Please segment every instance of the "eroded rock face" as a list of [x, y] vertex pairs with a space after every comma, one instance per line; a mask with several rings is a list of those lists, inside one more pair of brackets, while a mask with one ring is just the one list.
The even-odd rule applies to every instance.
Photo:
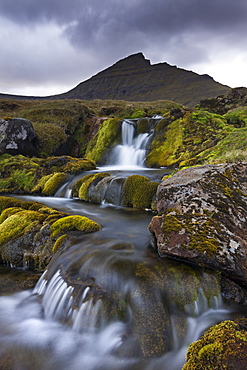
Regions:
[[182, 170], [160, 184], [157, 191], [157, 207], [158, 215], [153, 218], [149, 227], [156, 247], [160, 256], [169, 256], [173, 258], [185, 260], [223, 272], [228, 278], [236, 280], [247, 286], [247, 163], [231, 164], [209, 165]]
[[32, 124], [29, 120], [21, 118], [14, 118], [10, 120], [6, 120], [0, 119], [0, 154], [7, 153], [14, 155], [17, 154], [21, 154], [27, 156], [33, 156], [37, 155], [37, 151], [36, 146], [37, 137]]

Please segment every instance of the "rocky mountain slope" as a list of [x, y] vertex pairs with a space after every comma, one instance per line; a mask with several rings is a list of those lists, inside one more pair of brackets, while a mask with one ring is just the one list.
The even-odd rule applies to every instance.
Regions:
[[[172, 66], [167, 63], [152, 64], [146, 59], [142, 53], [138, 53], [129, 56], [121, 60], [87, 80], [82, 82], [71, 90], [65, 93], [48, 97], [50, 99], [75, 99], [90, 100], [99, 99], [103, 100], [110, 99], [130, 101], [145, 101], [168, 100], [192, 107], [204, 99], [213, 98], [216, 96], [227, 93], [229, 87], [221, 84], [213, 80], [213, 78], [207, 75], [199, 75], [191, 71]], [[31, 99], [37, 99], [37, 97], [33, 97], [13, 96], [4, 94], [0, 94], [0, 98]]]
[[96, 99], [110, 99], [132, 101], [142, 101], [169, 100], [177, 102], [191, 107], [197, 104], [200, 100], [226, 93], [230, 88], [215, 82], [209, 75], [199, 75], [193, 72], [178, 68], [165, 63], [151, 65], [149, 60], [145, 59], [142, 53], [137, 53], [119, 61], [115, 64], [99, 73], [88, 80], [81, 83], [73, 89], [66, 93], [57, 97], [62, 98], [68, 98], [89, 100]]

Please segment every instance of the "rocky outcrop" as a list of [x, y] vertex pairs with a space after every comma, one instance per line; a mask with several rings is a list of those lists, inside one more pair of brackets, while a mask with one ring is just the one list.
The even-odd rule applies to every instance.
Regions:
[[200, 103], [200, 108], [208, 110], [210, 112], [220, 114], [222, 115], [226, 113], [231, 109], [235, 109], [241, 106], [247, 106], [247, 88], [243, 87], [237, 87], [239, 88], [234, 88], [228, 91], [228, 93], [224, 95], [220, 95], [216, 97], [209, 99], [202, 100]]
[[21, 118], [13, 118], [9, 120], [0, 119], [0, 154], [7, 153], [14, 155], [16, 154], [20, 154], [28, 156], [33, 156], [37, 155], [37, 147], [36, 149], [37, 136], [35, 132], [32, 124], [29, 120]]
[[247, 286], [247, 169], [247, 163], [235, 163], [231, 164], [207, 165], [181, 170], [171, 177], [162, 182], [157, 189], [157, 207], [158, 215], [153, 218], [149, 227], [153, 238], [153, 243], [157, 248], [158, 254], [162, 257], [168, 256], [177, 259], [188, 261], [197, 265], [207, 267], [221, 272], [230, 279], [240, 282], [243, 286]]

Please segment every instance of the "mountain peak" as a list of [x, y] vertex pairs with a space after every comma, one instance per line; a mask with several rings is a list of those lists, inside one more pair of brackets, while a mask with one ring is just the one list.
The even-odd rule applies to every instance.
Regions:
[[145, 68], [150, 66], [150, 60], [146, 59], [142, 52], [139, 52], [135, 54], [132, 54], [122, 59], [117, 62], [111, 67], [108, 68], [111, 68], [117, 66], [118, 68], [125, 67], [130, 67], [139, 68], [143, 67]]

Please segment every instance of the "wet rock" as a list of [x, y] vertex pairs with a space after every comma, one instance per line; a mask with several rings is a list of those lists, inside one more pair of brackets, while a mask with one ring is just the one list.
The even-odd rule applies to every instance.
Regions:
[[187, 361], [182, 370], [220, 369], [232, 369], [245, 370], [247, 362], [247, 319], [238, 319], [235, 321], [225, 321], [212, 327], [203, 335], [201, 339], [192, 344], [189, 348], [187, 355]]
[[30, 156], [37, 156], [38, 152], [36, 146], [37, 141], [37, 137], [31, 122], [29, 120], [21, 118], [14, 118], [9, 120], [0, 120], [0, 154], [7, 153], [14, 155], [19, 154]]
[[242, 163], [233, 164], [208, 165], [186, 169], [178, 172], [172, 177], [167, 179], [160, 184], [157, 191], [157, 210], [159, 214], [153, 218], [149, 227], [153, 238], [153, 243], [161, 257], [168, 256], [176, 259], [185, 260], [206, 267], [220, 271], [229, 278], [237, 281], [247, 286], [247, 163]]

